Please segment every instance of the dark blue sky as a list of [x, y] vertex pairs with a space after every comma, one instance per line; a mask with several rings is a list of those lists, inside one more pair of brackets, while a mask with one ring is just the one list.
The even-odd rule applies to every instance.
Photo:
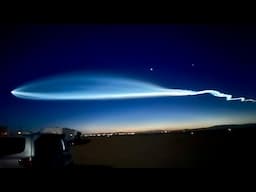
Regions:
[[[256, 98], [256, 82], [255, 78], [256, 64], [256, 27], [251, 25], [159, 25], [145, 25], [141, 24], [131, 25], [115, 25], [111, 24], [99, 25], [77, 25], [73, 24], [67, 25], [54, 24], [42, 25], [25, 25], [1, 25], [0, 47], [1, 79], [0, 92], [0, 123], [14, 129], [20, 128], [27, 129], [38, 129], [50, 126], [62, 126], [76, 128], [85, 131], [92, 131], [141, 130], [206, 126], [225, 123], [252, 123], [256, 117], [256, 103], [244, 103], [237, 101], [226, 101], [222, 98], [218, 98], [208, 95], [188, 97], [155, 98], [109, 101], [41, 101], [25, 100], [14, 97], [10, 92], [21, 85], [43, 77], [75, 71], [95, 72], [116, 74], [157, 84], [167, 88], [175, 88], [195, 90], [214, 89], [237, 97]], [[150, 71], [151, 66], [154, 70]]]

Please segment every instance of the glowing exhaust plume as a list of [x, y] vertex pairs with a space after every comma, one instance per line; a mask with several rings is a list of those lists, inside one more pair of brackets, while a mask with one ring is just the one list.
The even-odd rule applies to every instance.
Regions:
[[171, 89], [165, 88], [152, 84], [134, 80], [117, 77], [107, 77], [98, 75], [89, 75], [74, 74], [68, 75], [57, 76], [50, 78], [37, 81], [31, 83], [20, 87], [10, 92], [17, 97], [25, 99], [44, 100], [94, 100], [117, 99], [140, 98], [152, 97], [175, 96], [190, 96], [206, 94], [210, 94], [216, 97], [223, 97], [228, 101], [235, 100], [239, 100], [243, 102], [256, 102], [256, 100], [252, 99], [247, 99], [243, 97], [233, 98], [232, 95], [222, 93], [218, 91], [214, 90], [207, 90], [197, 91], [177, 89]]

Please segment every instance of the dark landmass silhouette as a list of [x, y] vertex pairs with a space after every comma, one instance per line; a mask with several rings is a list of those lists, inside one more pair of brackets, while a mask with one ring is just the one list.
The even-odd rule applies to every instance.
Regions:
[[147, 167], [151, 168], [180, 167], [256, 167], [256, 158], [254, 154], [256, 145], [256, 124], [246, 124], [242, 125], [221, 125], [210, 127], [207, 129], [203, 128], [195, 129], [191, 129], [166, 133], [138, 134], [131, 136], [127, 135], [108, 137], [92, 137], [88, 144], [76, 146], [71, 150], [77, 167], [88, 167], [88, 165], [94, 165], [91, 167], [117, 167], [126, 168], [130, 167], [135, 168], [142, 168]]

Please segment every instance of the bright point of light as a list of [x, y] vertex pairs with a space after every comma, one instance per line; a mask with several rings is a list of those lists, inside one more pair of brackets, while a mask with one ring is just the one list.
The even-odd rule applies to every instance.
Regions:
[[21, 135], [21, 132], [19, 130], [17, 134], [20, 135]]
[[227, 101], [238, 100], [242, 102], [256, 102], [256, 100], [252, 99], [247, 99], [243, 97], [239, 97], [235, 98], [230, 94], [222, 93], [216, 90], [204, 90], [198, 91], [179, 89], [170, 89], [149, 83], [139, 81], [135, 80], [122, 78], [93, 75], [88, 76], [84, 75], [63, 75], [38, 81], [25, 85], [16, 89], [11, 92], [14, 96], [24, 99], [41, 100], [95, 100], [118, 99], [146, 98], [151, 97], [160, 97], [183, 96], [193, 96], [198, 95], [209, 94], [218, 97], [225, 98]]
[[151, 67], [150, 70], [151, 71], [155, 70]]

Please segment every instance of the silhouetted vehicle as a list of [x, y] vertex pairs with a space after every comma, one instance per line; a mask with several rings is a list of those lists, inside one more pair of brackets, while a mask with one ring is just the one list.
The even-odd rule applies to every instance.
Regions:
[[15, 137], [0, 137], [0, 168], [19, 168], [42, 167], [64, 167], [68, 166], [72, 164], [72, 157], [69, 144], [65, 141], [63, 135], [47, 134], [33, 134], [29, 135]]

